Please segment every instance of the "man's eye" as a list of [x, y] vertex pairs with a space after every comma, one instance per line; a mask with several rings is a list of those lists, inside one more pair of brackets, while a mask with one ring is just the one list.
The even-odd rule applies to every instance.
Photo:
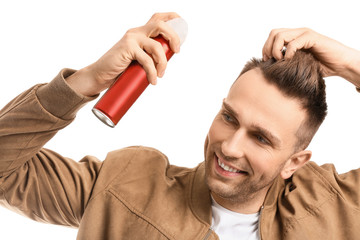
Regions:
[[228, 114], [224, 113], [222, 115], [224, 120], [227, 122], [233, 122], [233, 118]]
[[257, 140], [263, 144], [269, 144], [269, 143], [265, 138], [260, 135], [257, 135], [255, 136]]

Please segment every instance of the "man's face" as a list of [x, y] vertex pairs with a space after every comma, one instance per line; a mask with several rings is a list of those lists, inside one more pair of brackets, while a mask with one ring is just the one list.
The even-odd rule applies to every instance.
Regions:
[[206, 176], [206, 181], [212, 193], [224, 199], [240, 202], [251, 200], [259, 194], [265, 195], [271, 184], [283, 169], [286, 161], [293, 155], [297, 141], [296, 132], [305, 118], [306, 114], [297, 100], [291, 99], [285, 96], [274, 86], [267, 83], [259, 69], [253, 69], [243, 74], [233, 85], [224, 101], [221, 109], [215, 118], [210, 128], [205, 146]]

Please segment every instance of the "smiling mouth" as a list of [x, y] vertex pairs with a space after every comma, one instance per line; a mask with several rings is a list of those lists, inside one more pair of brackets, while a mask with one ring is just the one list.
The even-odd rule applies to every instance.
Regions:
[[215, 154], [215, 162], [217, 162], [218, 169], [220, 170], [220, 173], [227, 175], [232, 175], [232, 176], [244, 174], [249, 174], [245, 171], [241, 171], [243, 170], [236, 169], [226, 164], [222, 161], [221, 161], [219, 157]]

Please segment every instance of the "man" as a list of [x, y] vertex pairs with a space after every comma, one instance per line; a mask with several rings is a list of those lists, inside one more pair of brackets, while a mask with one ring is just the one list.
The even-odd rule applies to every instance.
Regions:
[[[339, 176], [330, 165], [320, 167], [310, 162], [311, 152], [305, 149], [326, 115], [325, 91], [322, 76], [338, 75], [353, 83], [356, 87], [360, 87], [360, 53], [333, 40], [307, 29], [281, 29], [272, 31], [263, 49], [263, 61], [255, 60], [247, 65], [232, 87], [210, 129], [205, 144], [205, 162], [193, 169], [169, 166], [166, 156], [154, 149], [141, 147], [131, 147], [109, 153], [105, 161], [101, 162], [93, 157], [86, 157], [78, 163], [42, 147], [56, 132], [70, 123], [83, 104], [92, 99], [109, 86], [134, 58], [143, 66], [151, 83], [156, 85], [156, 76], [161, 77], [166, 67], [165, 56], [159, 44], [149, 38], [161, 34], [169, 40], [172, 51], [179, 52], [179, 37], [163, 22], [179, 16], [175, 13], [154, 14], [145, 26], [129, 30], [119, 42], [95, 63], [77, 71], [65, 69], [49, 84], [36, 86], [18, 96], [0, 112], [0, 177], [1, 204], [36, 220], [57, 224], [79, 227], [78, 239], [219, 239], [329, 239], [357, 239], [360, 227], [358, 222], [359, 196], [358, 185], [360, 173], [356, 170]], [[288, 84], [292, 79], [297, 85]], [[300, 49], [308, 49], [310, 54]], [[288, 50], [282, 52], [284, 45]]]

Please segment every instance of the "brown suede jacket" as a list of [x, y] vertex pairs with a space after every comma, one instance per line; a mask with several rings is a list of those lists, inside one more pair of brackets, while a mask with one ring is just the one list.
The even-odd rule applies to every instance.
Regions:
[[[78, 239], [85, 240], [95, 240], [192, 239], [219, 239], [211, 229], [211, 198], [204, 180], [204, 163], [192, 169], [178, 167], [170, 165], [165, 155], [155, 149], [142, 147], [130, 147], [109, 153], [104, 162], [92, 157], [88, 156], [77, 162], [43, 148], [43, 145], [55, 135], [57, 131], [67, 126], [74, 118], [76, 113], [89, 99], [78, 95], [69, 88], [64, 79], [73, 71], [63, 70], [53, 81], [45, 85], [38, 85], [20, 95], [3, 108], [0, 113], [0, 201], [1, 205], [39, 221], [79, 228]], [[279, 178], [273, 184], [266, 197], [260, 216], [260, 234], [262, 240], [297, 239], [335, 239], [360, 239], [359, 207], [360, 203], [359, 188], [360, 175], [358, 169], [339, 176], [332, 165], [319, 166], [311, 162], [295, 173], [290, 180], [284, 181]]]

